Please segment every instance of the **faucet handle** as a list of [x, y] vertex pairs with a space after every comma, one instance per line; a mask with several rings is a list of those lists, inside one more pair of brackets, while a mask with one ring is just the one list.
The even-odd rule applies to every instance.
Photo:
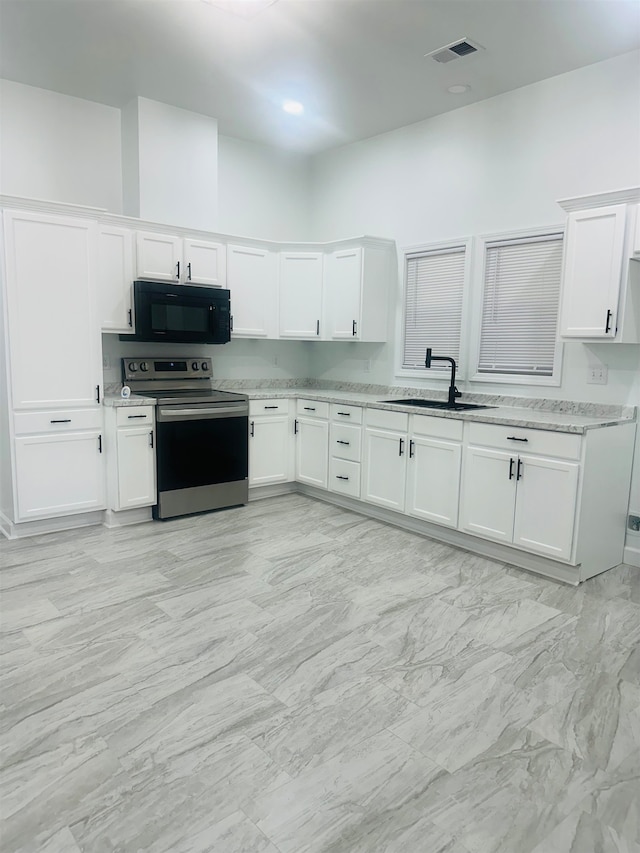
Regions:
[[456, 386], [454, 386], [454, 393], [455, 397], [459, 397], [461, 396], [461, 392], [458, 390]]

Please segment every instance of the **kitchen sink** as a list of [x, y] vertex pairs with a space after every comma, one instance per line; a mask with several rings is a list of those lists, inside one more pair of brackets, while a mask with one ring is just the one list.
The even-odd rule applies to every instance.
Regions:
[[403, 399], [384, 400], [378, 402], [426, 408], [457, 411], [495, 408], [495, 406], [469, 403], [460, 403], [450, 404], [445, 400], [428, 400], [420, 398], [407, 398]]

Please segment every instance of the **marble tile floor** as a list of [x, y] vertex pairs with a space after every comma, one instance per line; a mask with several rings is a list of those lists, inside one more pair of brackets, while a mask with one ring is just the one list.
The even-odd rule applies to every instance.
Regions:
[[640, 853], [640, 570], [623, 566], [573, 589], [296, 494], [222, 512], [117, 530], [94, 528], [0, 543], [2, 666], [0, 703], [2, 852], [10, 853]]

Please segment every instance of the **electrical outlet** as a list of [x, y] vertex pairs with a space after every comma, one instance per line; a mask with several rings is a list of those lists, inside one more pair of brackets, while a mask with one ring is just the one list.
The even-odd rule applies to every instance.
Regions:
[[608, 367], [604, 364], [599, 366], [593, 366], [588, 368], [587, 384], [597, 384], [606, 385], [608, 381]]
[[110, 369], [111, 367], [111, 363], [110, 358], [107, 354], [103, 355], [103, 369]]
[[630, 514], [628, 517], [628, 529], [636, 532], [640, 532], [640, 515]]

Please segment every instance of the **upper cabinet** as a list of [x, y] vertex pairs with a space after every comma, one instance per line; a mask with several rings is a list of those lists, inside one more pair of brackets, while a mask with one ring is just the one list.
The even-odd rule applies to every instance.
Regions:
[[228, 287], [231, 292], [232, 333], [234, 337], [269, 338], [277, 338], [277, 329], [278, 303], [277, 299], [278, 279], [278, 257], [276, 253], [265, 249], [250, 246], [231, 245], [227, 246], [227, 275]]
[[133, 324], [132, 283], [134, 275], [133, 254], [133, 235], [129, 229], [99, 224], [98, 229], [98, 307], [101, 327], [104, 332], [130, 333], [134, 331]]
[[222, 287], [226, 286], [226, 262], [225, 247], [219, 243], [179, 237], [172, 235], [138, 231], [136, 235], [136, 275], [138, 279], [145, 279]]
[[279, 297], [280, 311], [279, 334], [281, 338], [310, 339], [318, 339], [321, 334], [323, 267], [323, 254], [319, 252], [281, 252], [279, 262]]
[[[579, 199], [573, 199], [560, 203], [569, 213], [566, 232], [564, 265], [560, 317], [560, 336], [567, 339], [611, 341], [621, 343], [636, 343], [640, 341], [640, 263], [633, 259], [636, 229], [637, 205], [630, 203], [634, 200], [635, 190]], [[619, 202], [614, 204], [605, 204], [608, 200]]]
[[372, 342], [386, 342], [389, 311], [392, 254], [387, 245], [376, 245], [363, 240], [361, 245], [341, 249], [327, 254], [324, 267], [324, 299], [323, 340], [348, 340]]
[[100, 350], [100, 326], [95, 305], [97, 289], [96, 266], [97, 252], [96, 223], [85, 219], [19, 211], [5, 211], [3, 215], [6, 265], [6, 302], [12, 403], [14, 409], [96, 406], [101, 396], [102, 370]]

